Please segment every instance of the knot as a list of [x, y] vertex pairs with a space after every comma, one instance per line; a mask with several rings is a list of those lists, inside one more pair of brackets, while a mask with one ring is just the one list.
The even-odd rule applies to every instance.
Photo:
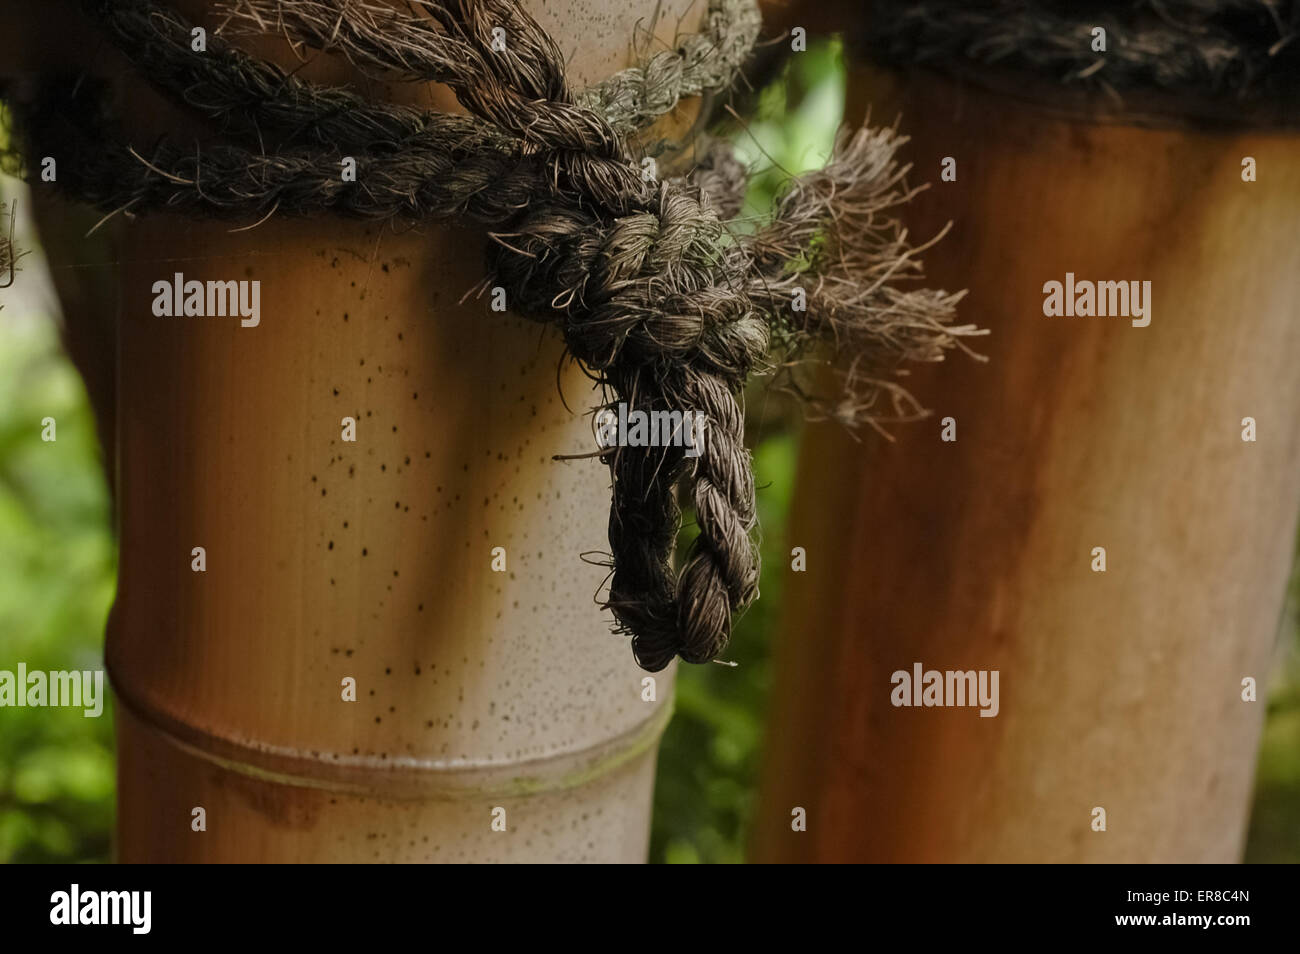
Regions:
[[[713, 659], [728, 642], [733, 614], [749, 604], [758, 593], [759, 556], [751, 536], [756, 516], [750, 457], [744, 445], [744, 417], [734, 394], [770, 349], [770, 320], [750, 300], [738, 261], [723, 253], [723, 224], [697, 188], [669, 180], [650, 196], [639, 194], [640, 211], [604, 219], [596, 212], [576, 212], [573, 205], [532, 208], [496, 246], [490, 266], [522, 312], [560, 325], [570, 352], [611, 386], [632, 412], [703, 422], [692, 459], [678, 445], [618, 446], [608, 457], [614, 493], [609, 533], [615, 560], [608, 603], [622, 631], [631, 635], [638, 664], [655, 672], [677, 656], [694, 663]], [[678, 484], [689, 486], [700, 532], [680, 576], [674, 576], [670, 565], [681, 517], [675, 497]]]
[[768, 320], [751, 303], [743, 281], [728, 281], [728, 261], [718, 248], [724, 231], [716, 213], [679, 184], [668, 181], [659, 186], [648, 209], [602, 222], [597, 213], [576, 211], [573, 206], [549, 205], [528, 210], [512, 232], [499, 234], [490, 267], [519, 311], [560, 326], [572, 354], [589, 367], [604, 374], [622, 365], [689, 363], [738, 386], [769, 350]]
[[724, 222], [733, 218], [742, 210], [749, 181], [749, 170], [736, 158], [728, 143], [714, 141], [708, 143], [698, 158], [692, 178], [697, 188]]

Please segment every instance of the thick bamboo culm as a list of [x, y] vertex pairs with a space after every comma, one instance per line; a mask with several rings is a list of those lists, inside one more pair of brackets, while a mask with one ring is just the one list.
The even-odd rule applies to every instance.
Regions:
[[[272, 223], [234, 237], [189, 230], [184, 269], [263, 278], [262, 324], [254, 330], [223, 322], [163, 322], [148, 313], [149, 287], [179, 242], [174, 223], [139, 224], [123, 281], [125, 306], [120, 323], [119, 448], [121, 575], [106, 656], [120, 702], [119, 855], [124, 860], [641, 860], [645, 854], [654, 752], [667, 712], [672, 676], [659, 679], [656, 703], [642, 702], [641, 672], [592, 600], [604, 572], [579, 556], [602, 548], [607, 486], [595, 462], [557, 464], [551, 454], [582, 450], [592, 437], [584, 419], [565, 410], [555, 386], [560, 343], [525, 321], [491, 313], [484, 300], [455, 305], [464, 280], [484, 267], [478, 240], [428, 235], [386, 236], [356, 226]], [[561, 379], [571, 402], [585, 400], [590, 384], [577, 372]], [[208, 833], [189, 832], [191, 807], [206, 807]], [[341, 679], [356, 678], [357, 702], [341, 702]], [[356, 444], [341, 441], [343, 417], [357, 420]], [[207, 572], [191, 571], [194, 546], [206, 548]], [[491, 828], [495, 807], [506, 808], [506, 834]], [[495, 547], [504, 547], [505, 572], [492, 572]]]
[[[653, 700], [629, 648], [594, 601], [607, 570], [582, 556], [608, 551], [609, 477], [596, 460], [557, 462], [551, 456], [591, 451], [592, 383], [570, 363], [556, 379], [563, 344], [555, 331], [490, 309], [489, 296], [459, 300], [485, 273], [483, 233], [431, 227], [400, 231], [330, 219], [268, 222], [233, 234], [228, 224], [159, 217], [130, 224], [121, 247], [116, 411], [120, 580], [105, 653], [117, 696], [119, 767], [117, 857], [126, 862], [643, 861], [646, 855], [655, 754], [671, 706], [673, 669], [655, 675]], [[602, 79], [679, 29], [693, 29], [703, 8], [688, 1], [607, 0], [570, 7], [525, 3], [569, 53], [575, 85]], [[189, 278], [261, 281], [261, 322], [253, 329], [234, 319], [155, 318], [153, 282]], [[127, 100], [135, 126], [157, 134], [177, 115], [138, 86]], [[49, 249], [54, 269], [77, 262], [79, 246], [61, 242]], [[450, 107], [450, 94], [433, 90], [420, 102]], [[344, 417], [356, 419], [356, 443], [342, 440]], [[348, 676], [356, 680], [356, 702], [341, 699]], [[206, 570], [193, 570], [194, 547], [205, 548]], [[692, 108], [685, 103], [671, 122], [689, 124]], [[505, 572], [493, 571], [496, 547], [504, 548]], [[337, 79], [341, 66], [317, 63], [316, 68]], [[181, 6], [204, 23], [202, 3]], [[66, 213], [41, 201], [46, 220]], [[207, 830], [195, 831], [196, 808], [202, 808]], [[657, 8], [656, 42], [645, 31]]]
[[[1092, 122], [918, 71], [906, 80], [862, 66], [851, 79], [850, 121], [870, 102], [877, 120], [901, 115], [917, 180], [933, 183], [910, 207], [906, 223], [923, 239], [952, 219], [954, 229], [926, 258], [928, 280], [938, 287], [970, 289], [961, 316], [993, 330], [980, 344], [987, 365], [957, 356], [908, 380], [933, 418], [893, 428], [897, 444], [869, 437], [859, 446], [829, 424], [808, 429], [788, 544], [807, 548], [807, 572], [789, 575], [765, 778], [754, 855], [760, 861], [1071, 862], [1233, 862], [1241, 857], [1268, 674], [1295, 536], [1300, 489], [1300, 380], [1293, 371], [1300, 346], [1300, 141], [1294, 131], [1216, 132]], [[891, 675], [919, 662], [927, 669], [1000, 671], [1000, 713], [982, 719], [973, 708], [895, 708]], [[1069, 273], [1086, 280], [1151, 280], [1152, 318], [1147, 328], [1122, 318], [1044, 317], [1044, 284]], [[943, 157], [956, 158], [956, 182], [939, 178]], [[1243, 701], [1243, 679], [1258, 680], [1258, 701]], [[1243, 182], [1243, 157], [1254, 158], [1259, 179]], [[807, 831], [791, 830], [793, 809], [806, 810]], [[941, 440], [945, 417], [955, 418], [956, 442]], [[1106, 548], [1106, 571], [1094, 572], [1094, 547]], [[1257, 442], [1242, 440], [1247, 417], [1257, 424]], [[1105, 810], [1106, 831], [1093, 830], [1097, 807]]]

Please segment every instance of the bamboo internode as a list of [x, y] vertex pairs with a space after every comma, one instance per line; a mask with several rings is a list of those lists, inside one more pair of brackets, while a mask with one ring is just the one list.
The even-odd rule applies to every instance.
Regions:
[[[875, 116], [902, 113], [917, 177], [933, 183], [911, 208], [907, 223], [921, 239], [954, 222], [940, 253], [927, 256], [927, 281], [968, 291], [961, 317], [993, 329], [980, 345], [988, 364], [957, 358], [912, 377], [910, 387], [935, 416], [858, 446], [832, 427], [811, 428], [804, 449], [789, 542], [807, 549], [808, 572], [790, 574], [756, 857], [761, 860], [1231, 862], [1240, 858], [1264, 702], [1247, 700], [1243, 680], [1255, 679], [1261, 701], [1287, 576], [1300, 501], [1300, 385], [1293, 368], [1300, 345], [1300, 249], [1293, 240], [1300, 203], [1300, 156], [1294, 132], [1135, 126], [1051, 113], [975, 86], [914, 71], [904, 80], [863, 67], [851, 81], [850, 118], [871, 99]], [[1047, 316], [1044, 299], [1068, 271], [1079, 277], [1150, 281], [1149, 324], [1115, 318]], [[926, 669], [1000, 672], [1000, 712], [990, 719], [962, 707], [897, 704], [891, 674]], [[795, 807], [806, 810], [806, 832], [791, 830]], [[956, 181], [940, 178], [945, 157], [955, 158]], [[1258, 179], [1243, 178], [1245, 157], [1253, 158]]]

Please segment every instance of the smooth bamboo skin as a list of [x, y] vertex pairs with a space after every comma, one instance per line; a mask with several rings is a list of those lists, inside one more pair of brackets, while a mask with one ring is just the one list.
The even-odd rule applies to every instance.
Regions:
[[[457, 302], [485, 273], [483, 233], [434, 228], [402, 232], [330, 219], [299, 222], [279, 219], [233, 234], [226, 224], [156, 216], [124, 230], [118, 327], [117, 453], [121, 571], [105, 654], [118, 699], [119, 791], [117, 857], [123, 862], [643, 861], [646, 855], [655, 752], [671, 706], [673, 671], [656, 674], [656, 700], [643, 701], [645, 676], [594, 600], [607, 572], [581, 556], [608, 551], [609, 473], [596, 461], [554, 462], [551, 455], [591, 451], [591, 382], [571, 364], [557, 374], [563, 346], [554, 330], [490, 310], [488, 296]], [[633, 31], [655, 12], [651, 2], [607, 0], [559, 7], [528, 4], [574, 58], [570, 76], [580, 85], [634, 61]], [[152, 285], [180, 271], [187, 279], [261, 280], [261, 325], [243, 329], [236, 318], [155, 318]], [[132, 127], [147, 130], [179, 117], [138, 89], [129, 101]], [[684, 0], [665, 5], [659, 39], [691, 26], [701, 10]], [[60, 242], [48, 250], [54, 267], [78, 262], [78, 246]], [[357, 419], [357, 442], [342, 441], [342, 417]], [[507, 573], [492, 572], [493, 547], [506, 549]], [[206, 548], [206, 572], [191, 570], [192, 547]], [[342, 701], [342, 679], [355, 677], [357, 702]], [[317, 62], [303, 73], [317, 78], [339, 68]], [[206, 809], [206, 832], [191, 828], [197, 807]], [[505, 832], [492, 829], [496, 807], [505, 808]], [[673, 121], [690, 123], [689, 105]]]
[[[358, 225], [272, 222], [246, 234], [159, 220], [134, 226], [119, 325], [119, 514], [122, 563], [105, 656], [121, 703], [141, 717], [120, 722], [121, 860], [641, 860], [645, 853], [654, 745], [672, 677], [660, 676], [656, 704], [641, 701], [642, 673], [593, 600], [605, 571], [579, 556], [603, 548], [609, 481], [596, 461], [556, 463], [550, 456], [589, 449], [590, 423], [565, 408], [555, 386], [561, 343], [533, 323], [491, 312], [487, 300], [455, 301], [483, 267], [481, 242], [471, 235], [391, 235]], [[176, 267], [191, 275], [262, 279], [262, 321], [255, 329], [221, 318], [156, 318], [149, 287]], [[231, 767], [223, 768], [170, 751], [142, 721]], [[512, 810], [506, 798], [581, 782], [590, 772], [598, 781]], [[573, 407], [591, 404], [590, 383], [571, 367], [561, 379]], [[639, 761], [619, 779], [598, 778], [630, 749]], [[509, 835], [491, 831], [491, 808], [506, 806]], [[189, 831], [193, 806], [207, 808], [208, 833]], [[357, 702], [341, 701], [341, 680], [357, 679]], [[344, 416], [357, 420], [356, 444], [341, 441]], [[207, 571], [191, 570], [191, 548], [206, 548]], [[492, 572], [493, 547], [505, 547], [507, 572]], [[293, 820], [304, 812], [318, 819], [311, 838]], [[376, 810], [375, 796], [422, 802]], [[246, 776], [268, 772], [304, 787]], [[248, 805], [272, 805], [261, 819], [247, 814]], [[600, 830], [602, 812], [618, 818], [613, 830]]]
[[[931, 284], [971, 290], [961, 315], [994, 330], [980, 345], [988, 365], [958, 356], [912, 377], [914, 391], [936, 414], [929, 421], [894, 428], [895, 445], [870, 437], [859, 447], [830, 425], [808, 429], [788, 541], [807, 548], [808, 571], [789, 575], [764, 787], [752, 856], [759, 861], [1008, 862], [1234, 862], [1241, 857], [1269, 667], [1295, 536], [1300, 489], [1300, 306], [1300, 145], [1295, 134], [1212, 134], [1071, 122], [921, 73], [891, 95], [885, 77], [855, 77], [858, 114], [869, 95], [881, 120], [901, 110], [917, 179], [934, 182], [906, 216], [915, 236], [929, 237], [951, 218], [954, 231], [925, 257]], [[1081, 279], [1152, 280], [1153, 319], [1138, 329], [1122, 318], [1044, 318], [1042, 286], [1071, 270]], [[972, 708], [894, 708], [890, 675], [919, 661], [929, 669], [1000, 670], [1000, 715], [984, 719]], [[1259, 182], [1241, 181], [1242, 156], [1258, 159]], [[957, 157], [958, 181], [938, 179], [943, 156]], [[957, 418], [957, 442], [940, 442], [941, 418]], [[1091, 572], [1091, 549], [1106, 547], [1108, 572]], [[1259, 702], [1242, 701], [1243, 677], [1259, 680]], [[1242, 442], [1242, 417], [1258, 421], [1258, 443]], [[807, 832], [790, 830], [795, 806], [807, 809]], [[1106, 809], [1107, 831], [1091, 830], [1095, 806]]]

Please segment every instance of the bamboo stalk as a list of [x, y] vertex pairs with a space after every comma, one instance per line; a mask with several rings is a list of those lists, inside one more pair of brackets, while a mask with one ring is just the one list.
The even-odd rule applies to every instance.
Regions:
[[[644, 861], [655, 755], [671, 706], [673, 669], [656, 674], [653, 699], [628, 647], [593, 601], [607, 571], [580, 556], [607, 550], [608, 474], [597, 461], [554, 462], [552, 455], [590, 450], [591, 382], [563, 357], [558, 334], [490, 307], [490, 296], [461, 298], [484, 274], [483, 235], [438, 227], [404, 232], [332, 220], [264, 223], [250, 230], [164, 217], [132, 223], [122, 242], [117, 330], [118, 512], [122, 570], [105, 653], [118, 700], [119, 812], [116, 851], [121, 861]], [[572, 75], [579, 86], [632, 62], [656, 4], [610, 2], [573, 9], [527, 3], [574, 57]], [[191, 280], [260, 281], [260, 323], [243, 328], [238, 318], [156, 317], [154, 283]], [[128, 121], [153, 134], [181, 119], [136, 87]], [[683, 0], [662, 5], [658, 41], [693, 25], [703, 8]], [[76, 263], [79, 247], [62, 242], [48, 250], [55, 267]], [[301, 75], [339, 77], [341, 66], [318, 61]], [[660, 131], [667, 136], [691, 121], [688, 105]], [[446, 108], [446, 90], [418, 93]], [[345, 440], [345, 417], [355, 420], [356, 441]], [[343, 700], [348, 678], [355, 680], [355, 702]]]
[[[918, 178], [934, 183], [909, 210], [913, 235], [928, 237], [952, 219], [953, 231], [926, 259], [929, 280], [939, 287], [970, 289], [962, 317], [991, 328], [986, 365], [958, 358], [914, 375], [908, 385], [936, 414], [928, 422], [895, 428], [896, 445], [870, 437], [859, 446], [830, 426], [809, 429], [788, 540], [806, 549], [808, 570], [788, 577], [769, 756], [753, 854], [760, 861], [1226, 862], [1240, 860], [1264, 701], [1243, 702], [1243, 678], [1256, 679], [1261, 701], [1296, 531], [1300, 484], [1300, 385], [1292, 366], [1300, 345], [1300, 250], [1293, 239], [1300, 210], [1300, 152], [1294, 132], [1145, 128], [1054, 113], [919, 71], [905, 80], [861, 66], [852, 81], [851, 112], [872, 99], [877, 118], [902, 113]], [[1044, 284], [1069, 272], [1083, 280], [1151, 280], [1152, 322], [1135, 328], [1128, 319], [1044, 316]], [[892, 675], [919, 662], [927, 669], [1000, 671], [1000, 712], [982, 719], [974, 708], [894, 706]], [[956, 157], [957, 181], [940, 181], [941, 160]], [[941, 440], [944, 417], [956, 418], [956, 442]], [[1242, 181], [1246, 156], [1257, 162], [1258, 182]], [[791, 830], [796, 806], [807, 811], [807, 831]], [[1257, 422], [1258, 441], [1242, 441], [1246, 417]], [[1106, 548], [1107, 569], [1096, 573], [1094, 547]], [[1106, 810], [1106, 831], [1095, 830], [1097, 807]]]

